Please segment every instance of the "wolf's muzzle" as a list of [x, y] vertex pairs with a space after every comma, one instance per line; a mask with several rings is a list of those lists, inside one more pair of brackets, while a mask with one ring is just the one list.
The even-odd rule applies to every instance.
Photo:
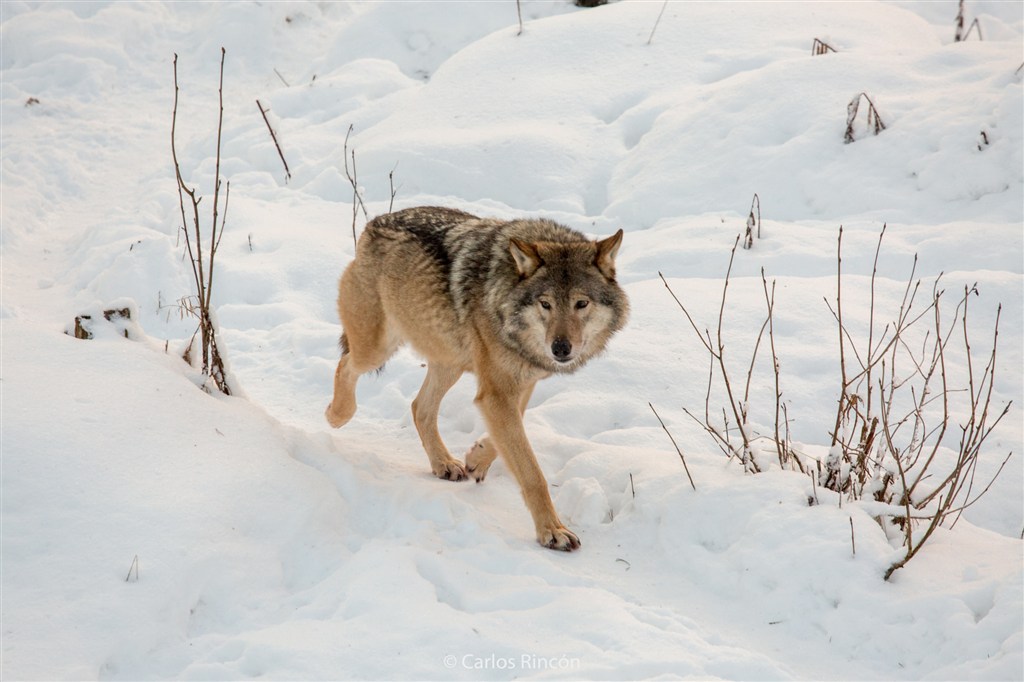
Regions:
[[557, 361], [562, 362], [569, 362], [572, 351], [572, 346], [569, 340], [564, 337], [556, 337], [551, 347], [552, 354]]

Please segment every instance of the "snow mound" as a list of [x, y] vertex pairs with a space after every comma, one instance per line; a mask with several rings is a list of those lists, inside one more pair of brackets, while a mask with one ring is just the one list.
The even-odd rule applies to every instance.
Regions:
[[[621, 2], [582, 11], [561, 0], [525, 2], [520, 36], [513, 3], [0, 3], [0, 146], [2, 251], [2, 662], [3, 679], [514, 679], [1019, 679], [1024, 669], [1024, 576], [1021, 565], [1024, 324], [1024, 111], [1021, 73], [1024, 10], [1019, 2], [965, 2], [985, 30], [985, 41], [952, 42], [956, 3], [669, 3], [650, 41], [661, 3]], [[357, 417], [336, 433], [322, 421], [339, 352], [335, 286], [365, 219], [345, 172], [344, 139], [350, 156], [369, 215], [407, 206], [436, 203], [494, 217], [549, 217], [596, 236], [627, 231], [617, 266], [634, 310], [628, 327], [584, 371], [539, 383], [524, 420], [560, 514], [583, 539], [575, 554], [540, 549], [513, 478], [499, 459], [481, 486], [433, 479], [408, 410], [425, 373], [421, 359], [404, 350], [359, 384]], [[900, 553], [864, 506], [837, 499], [791, 471], [744, 475], [679, 408], [702, 409], [708, 358], [658, 275], [662, 274], [703, 329], [717, 321], [729, 251], [757, 193], [764, 228], [753, 249], [736, 254], [724, 320], [731, 357], [741, 364], [764, 318], [761, 271], [776, 281], [775, 336], [795, 440], [810, 453], [825, 453], [839, 380], [834, 322], [823, 299], [834, 300], [837, 227], [843, 225], [844, 314], [854, 334], [868, 334], [873, 278], [877, 310], [896, 311], [912, 267], [927, 288], [940, 273], [950, 292], [973, 284], [971, 339], [987, 339], [1002, 302], [995, 403], [1015, 405], [993, 433], [974, 483], [987, 483], [1008, 451], [1015, 454], [989, 493], [886, 583], [881, 575]], [[179, 55], [178, 151], [183, 177], [203, 195], [204, 221], [213, 206], [220, 47], [226, 48], [221, 173], [232, 185], [212, 296], [225, 353], [243, 398], [206, 394], [199, 373], [179, 359], [196, 327], [182, 309], [191, 289], [169, 147], [173, 55]], [[472, 377], [463, 377], [441, 405], [440, 428], [452, 452], [463, 452], [483, 433]], [[887, 127], [875, 137], [859, 118], [854, 143], [844, 144], [847, 104], [864, 91]], [[752, 384], [753, 427], [765, 433], [770, 379]], [[695, 488], [647, 403], [654, 404], [683, 451]], [[289, 180], [256, 101], [265, 111], [292, 173]], [[871, 270], [881, 224], [889, 224], [877, 274]], [[74, 319], [85, 315], [93, 339], [74, 339]], [[812, 39], [826, 40], [837, 52], [812, 57]], [[966, 373], [963, 361], [949, 359], [950, 376]]]

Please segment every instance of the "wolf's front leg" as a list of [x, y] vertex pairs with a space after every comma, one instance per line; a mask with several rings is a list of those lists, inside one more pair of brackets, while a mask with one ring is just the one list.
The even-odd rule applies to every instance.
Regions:
[[518, 387], [482, 381], [476, 400], [489, 430], [489, 436], [519, 483], [525, 502], [531, 513], [535, 524], [538, 542], [547, 548], [571, 551], [578, 548], [581, 544], [577, 535], [564, 526], [559, 519], [548, 491], [547, 483], [526, 436], [520, 409], [522, 390]]
[[[489, 435], [485, 433], [472, 445], [465, 457], [467, 472], [479, 483], [484, 480], [491, 465], [498, 455], [498, 450]], [[519, 414], [522, 419], [536, 384], [536, 380], [526, 385], [520, 394], [518, 404]]]

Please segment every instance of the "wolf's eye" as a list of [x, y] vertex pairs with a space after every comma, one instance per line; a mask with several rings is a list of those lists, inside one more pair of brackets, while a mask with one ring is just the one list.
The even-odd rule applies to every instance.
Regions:
[[581, 309], [585, 308], [589, 305], [589, 301], [587, 300], [578, 300], [575, 304], [575, 308], [577, 309]]
[[540, 300], [539, 303], [544, 310], [551, 310], [551, 305], [548, 301], [542, 300]]

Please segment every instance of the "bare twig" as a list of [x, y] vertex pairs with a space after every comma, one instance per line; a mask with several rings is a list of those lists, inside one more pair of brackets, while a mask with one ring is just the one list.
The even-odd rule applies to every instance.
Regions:
[[[755, 193], [752, 202], [746, 225], [746, 230], [744, 236], [744, 249], [748, 249], [752, 248], [755, 234], [755, 226], [756, 228], [756, 235], [759, 240], [761, 236], [760, 231], [761, 227], [760, 208], [759, 196]], [[756, 217], [755, 214], [755, 207], [756, 209]]]
[[[695, 485], [686, 463], [684, 455], [665, 425], [663, 421], [656, 411], [652, 404], [649, 401], [649, 406], [653, 412], [675, 448], [680, 457], [690, 483], [693, 490], [696, 491]], [[632, 488], [632, 476], [630, 473], [631, 486]]]
[[833, 47], [817, 38], [814, 38], [812, 45], [812, 56], [824, 55], [830, 52], [835, 53], [836, 51]]
[[741, 238], [738, 234], [731, 251], [729, 263], [724, 281], [719, 313], [717, 329], [717, 351], [715, 356], [719, 365], [730, 406], [743, 442], [743, 454], [742, 461], [745, 469], [754, 472], [759, 472], [760, 468], [754, 458], [747, 430], [747, 425], [740, 413], [740, 407], [735, 399], [724, 359], [724, 351], [725, 347], [722, 330], [725, 306], [731, 272], [736, 250]]
[[343, 147], [343, 157], [345, 174], [353, 189], [353, 203], [352, 232], [354, 247], [357, 247], [356, 224], [359, 208], [362, 208], [364, 219], [368, 219], [368, 212], [363, 201], [358, 185], [355, 156], [355, 149], [351, 151], [352, 168], [349, 170], [349, 160], [348, 141], [354, 126], [350, 125], [347, 131]]
[[651, 33], [647, 42], [648, 46], [652, 44], [653, 38], [667, 6], [668, 4], [668, 0], [664, 0], [664, 1], [658, 15], [655, 23], [652, 29]]
[[841, 387], [835, 424], [832, 434], [832, 447], [836, 445], [840, 437], [840, 428], [847, 401], [846, 393], [848, 385], [846, 373], [846, 368], [844, 334], [845, 330], [842, 323], [842, 246], [843, 226], [839, 225], [837, 255], [837, 278], [836, 311], [835, 316], [839, 323], [839, 347], [841, 382]]
[[[219, 196], [221, 184], [220, 168], [221, 160], [221, 149], [223, 121], [223, 83], [224, 67], [226, 51], [222, 46], [221, 51], [220, 74], [218, 88], [218, 120], [215, 167], [213, 213], [211, 228], [210, 271], [209, 275], [212, 276], [212, 260], [216, 250], [215, 245], [217, 241], [217, 230], [219, 203]], [[211, 288], [207, 286], [205, 306], [209, 311]]]
[[269, 131], [278, 153], [286, 172], [286, 183], [290, 180], [291, 176], [290, 171], [275, 133], [269, 121], [265, 110], [257, 98], [256, 103]]
[[973, 29], [977, 29], [977, 32], [979, 41], [983, 40], [982, 32], [978, 18], [974, 18], [967, 31], [964, 36], [965, 41], [970, 35]]
[[138, 582], [139, 578], [139, 560], [138, 555], [135, 555], [129, 569], [128, 573], [126, 577], [125, 582], [131, 582], [134, 573], [134, 582]]
[[202, 261], [195, 258], [192, 249], [192, 245], [189, 239], [188, 222], [185, 217], [184, 198], [185, 193], [190, 197], [193, 208], [193, 219], [198, 240], [199, 231], [198, 200], [195, 196], [195, 190], [188, 187], [182, 178], [176, 154], [175, 136], [176, 128], [178, 95], [179, 91], [177, 80], [177, 54], [175, 54], [173, 62], [174, 82], [174, 101], [172, 113], [171, 140], [172, 159], [174, 163], [182, 222], [182, 228], [186, 237], [186, 249], [192, 269], [197, 290], [201, 290], [203, 280], [202, 273]]
[[211, 236], [211, 246], [209, 252], [209, 258], [207, 276], [205, 310], [210, 311], [211, 301], [215, 257], [222, 237], [226, 220], [230, 194], [230, 180], [225, 185], [225, 194], [224, 211], [221, 217], [221, 221], [220, 230]]
[[[663, 283], [686, 317], [694, 331], [709, 354], [711, 363], [708, 376], [708, 385], [705, 403], [705, 417], [702, 422], [684, 408], [688, 415], [695, 419], [716, 441], [723, 452], [730, 456], [736, 455], [743, 464], [745, 471], [756, 472], [762, 471], [755, 458], [748, 429], [746, 399], [741, 404], [736, 398], [724, 356], [723, 319], [732, 267], [741, 236], [737, 235], [731, 250], [729, 263], [723, 285], [722, 297], [719, 308], [716, 341], [712, 340], [709, 329], [702, 334], [686, 308], [676, 296], [663, 276], [659, 273]], [[722, 379], [726, 392], [729, 405], [729, 413], [724, 407], [722, 416], [724, 432], [712, 425], [710, 413], [710, 396], [716, 365]], [[735, 421], [742, 443], [742, 449], [734, 448], [729, 439], [729, 416], [730, 412]], [[757, 343], [758, 347], [767, 324], [767, 320], [759, 333]], [[756, 345], [751, 362], [752, 367], [756, 359], [757, 348]], [[750, 375], [748, 373], [747, 393], [749, 396]]]
[[393, 209], [394, 200], [397, 194], [397, 190], [394, 185], [394, 173], [397, 168], [398, 163], [397, 161], [395, 165], [389, 173], [389, 178], [390, 198], [388, 210], [388, 213], [392, 213]]
[[761, 342], [763, 340], [764, 334], [771, 321], [767, 316], [760, 328], [755, 341], [747, 374], [747, 379], [745, 384], [743, 400], [740, 411], [740, 414], [743, 419], [743, 423], [748, 423], [748, 416], [750, 389], [752, 383], [756, 361]]
[[516, 36], [522, 35], [523, 31], [523, 24], [521, 8], [521, 0], [516, 0], [516, 5], [518, 21], [519, 29]]
[[[761, 275], [767, 310], [767, 319], [774, 380], [775, 405], [774, 426], [774, 441], [780, 465], [785, 469], [792, 460], [801, 472], [805, 471], [804, 464], [791, 452], [788, 424], [788, 418], [785, 414], [785, 407], [782, 403], [782, 391], [780, 385], [780, 365], [775, 345], [773, 317], [775, 293], [775, 283], [773, 279], [770, 294], [764, 270], [762, 267]], [[780, 433], [780, 427], [785, 424], [785, 434]]]
[[685, 307], [676, 296], [667, 282], [663, 274], [659, 271], [659, 276], [672, 297], [680, 308], [709, 353], [715, 355], [709, 340], [706, 341], [697, 327], [693, 319]]
[[859, 106], [861, 98], [865, 99], [868, 103], [867, 125], [874, 135], [878, 135], [881, 131], [886, 129], [885, 125], [881, 120], [876, 107], [871, 99], [865, 92], [861, 92], [852, 99], [848, 105], [847, 127], [844, 136], [844, 142], [848, 144], [855, 141], [853, 126], [859, 110]]

